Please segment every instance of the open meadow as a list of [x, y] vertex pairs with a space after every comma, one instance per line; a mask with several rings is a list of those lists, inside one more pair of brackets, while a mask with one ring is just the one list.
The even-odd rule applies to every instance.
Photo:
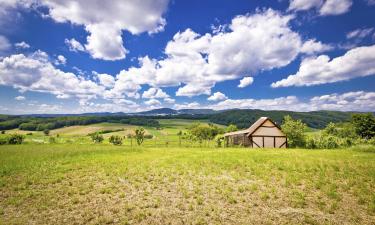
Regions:
[[373, 149], [368, 152], [360, 151], [355, 148], [347, 150], [304, 150], [300, 149], [254, 150], [242, 148], [180, 148], [176, 147], [162, 148], [115, 146], [104, 144], [81, 145], [77, 144], [29, 144], [0, 146], [0, 224], [271, 224], [375, 224], [375, 155]]

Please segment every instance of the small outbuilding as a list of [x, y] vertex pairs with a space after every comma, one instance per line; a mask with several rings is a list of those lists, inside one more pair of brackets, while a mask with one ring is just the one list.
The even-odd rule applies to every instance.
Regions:
[[248, 147], [257, 148], [287, 148], [288, 143], [287, 142], [287, 136], [283, 133], [281, 129], [277, 124], [267, 117], [262, 117], [247, 129], [228, 133], [224, 133], [225, 140], [227, 145], [240, 145]]

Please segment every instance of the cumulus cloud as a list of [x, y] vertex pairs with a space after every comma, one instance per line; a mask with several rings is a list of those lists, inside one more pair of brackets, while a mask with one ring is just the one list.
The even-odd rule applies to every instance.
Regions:
[[214, 94], [207, 98], [209, 99], [206, 100], [211, 101], [218, 101], [227, 99], [227, 96], [224, 94], [220, 92], [215, 92]]
[[287, 78], [276, 82], [271, 85], [273, 87], [302, 86], [309, 86], [335, 82], [340, 81], [349, 80], [354, 78], [367, 76], [375, 74], [375, 45], [371, 45], [373, 46], [358, 47], [348, 51], [344, 55], [331, 60], [327, 55], [323, 55], [316, 57], [307, 58], [302, 61], [299, 70], [296, 74], [288, 76]]
[[71, 38], [73, 39], [65, 39], [65, 43], [68, 47], [70, 51], [76, 52], [81, 51], [85, 51], [85, 49], [81, 43], [76, 40], [77, 39]]
[[24, 96], [18, 96], [14, 98], [16, 99], [14, 100], [21, 101], [22, 101], [26, 99]]
[[72, 95], [82, 98], [93, 98], [100, 94], [104, 91], [104, 87], [98, 85], [92, 81], [83, 78], [71, 73], [64, 72], [54, 67], [46, 53], [41, 51], [37, 51], [29, 55], [19, 54], [6, 57], [0, 60], [0, 84], [3, 85], [12, 86], [22, 92], [29, 91], [33, 91], [51, 93], [57, 96]]
[[83, 0], [79, 1], [69, 0], [64, 1], [54, 0], [42, 0], [38, 3], [44, 7], [48, 7], [48, 12], [47, 16], [51, 18], [55, 21], [61, 23], [69, 22], [76, 25], [83, 25], [89, 34], [85, 47], [93, 58], [108, 60], [116, 60], [125, 58], [127, 51], [123, 44], [122, 31], [126, 30], [133, 34], [139, 34], [143, 32], [150, 32], [150, 33], [162, 31], [166, 21], [162, 16], [166, 9], [168, 4], [168, 0], [154, 0], [132, 1], [115, 0], [108, 4], [103, 5], [101, 0], [90, 1], [90, 4]]
[[212, 34], [208, 33], [203, 35], [197, 33], [190, 29], [175, 34], [172, 40], [168, 42], [165, 51], [166, 57], [159, 60], [151, 59], [147, 56], [139, 59], [140, 67], [132, 67], [123, 71], [116, 77], [120, 80], [125, 80], [136, 88], [145, 83], [155, 87], [180, 86], [175, 96], [182, 96], [211, 95], [211, 89], [218, 82], [242, 78], [247, 74], [270, 70], [283, 67], [292, 62], [301, 52], [315, 52], [327, 50], [327, 46], [317, 41], [309, 41], [316, 45], [309, 48], [302, 48], [304, 42], [298, 33], [293, 31], [288, 24], [293, 19], [293, 15], [285, 15], [271, 9], [258, 11], [254, 14], [238, 16], [233, 19], [226, 29]]
[[248, 86], [252, 84], [254, 80], [252, 77], [244, 77], [244, 78], [240, 80], [240, 84], [238, 86], [239, 88], [243, 88]]
[[159, 100], [155, 99], [151, 99], [144, 102], [146, 105], [152, 106], [157, 105], [161, 105], [161, 102]]
[[105, 87], [108, 88], [112, 88], [114, 86], [115, 82], [115, 78], [112, 76], [108, 74], [100, 74], [96, 72], [93, 72], [94, 75], [96, 75], [100, 83], [101, 84]]
[[302, 45], [301, 52], [307, 54], [313, 54], [325, 52], [333, 49], [333, 46], [326, 44], [321, 43], [320, 41], [316, 41], [316, 40], [311, 39], [309, 40], [308, 40]]
[[289, 10], [298, 11], [303, 11], [312, 9], [316, 9], [318, 10], [320, 15], [324, 16], [331, 15], [338, 15], [343, 14], [349, 11], [352, 4], [352, 0], [290, 0], [289, 9]]
[[6, 51], [10, 49], [11, 48], [11, 44], [10, 43], [6, 37], [2, 35], [0, 35], [0, 52]]
[[23, 41], [22, 42], [16, 43], [14, 45], [15, 47], [21, 49], [25, 49], [30, 48], [30, 45], [27, 43]]
[[143, 98], [147, 98], [151, 99], [156, 98], [169, 98], [170, 96], [162, 90], [158, 88], [149, 88], [148, 90], [143, 92], [142, 97]]
[[67, 61], [67, 59], [62, 55], [58, 55], [56, 60], [55, 63], [57, 65], [65, 65]]
[[206, 107], [202, 107], [198, 102], [192, 102], [190, 103], [175, 104], [174, 107], [174, 108], [178, 110], [183, 109], [191, 109], [204, 108]]
[[350, 111], [375, 111], [375, 92], [355, 91], [357, 92], [350, 92], [339, 94], [337, 93], [313, 97], [304, 102], [295, 96], [280, 97], [272, 99], [229, 99], [210, 105], [204, 107], [219, 110], [231, 109], [235, 106], [242, 109], [251, 109], [274, 110], [282, 110], [305, 111], [327, 110]]

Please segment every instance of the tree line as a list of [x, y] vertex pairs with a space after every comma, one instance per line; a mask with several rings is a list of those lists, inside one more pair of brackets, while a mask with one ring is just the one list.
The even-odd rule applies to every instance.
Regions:
[[135, 116], [80, 116], [58, 117], [48, 118], [32, 117], [10, 116], [4, 116], [0, 118], [0, 130], [6, 130], [18, 128], [21, 130], [35, 131], [39, 131], [50, 130], [68, 126], [81, 125], [86, 125], [104, 122], [125, 124], [141, 126], [156, 127], [160, 126], [159, 122], [155, 119], [147, 117]]

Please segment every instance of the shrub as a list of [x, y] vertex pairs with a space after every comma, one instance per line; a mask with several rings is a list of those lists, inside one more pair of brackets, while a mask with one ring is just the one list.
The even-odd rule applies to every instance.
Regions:
[[216, 147], [222, 147], [222, 145], [225, 139], [224, 136], [219, 134], [220, 135], [218, 135], [215, 137]]
[[145, 134], [144, 137], [144, 139], [152, 139], [153, 137], [153, 135], [151, 134]]
[[44, 129], [43, 132], [46, 136], [48, 136], [50, 132], [50, 130], [48, 129]]
[[375, 136], [375, 116], [371, 113], [367, 113], [365, 114], [354, 114], [352, 117], [351, 123], [352, 123], [355, 129], [356, 133], [360, 136], [365, 139], [370, 139]]
[[110, 135], [109, 142], [112, 143], [114, 145], [122, 145], [122, 138], [120, 136], [116, 135], [112, 135], [111, 137]]
[[1, 134], [5, 134], [5, 131], [3, 130], [2, 129]]
[[13, 134], [9, 136], [7, 141], [9, 145], [10, 144], [22, 144], [22, 143], [24, 140], [24, 136], [19, 134]]
[[99, 143], [103, 142], [104, 138], [103, 135], [102, 135], [98, 133], [94, 133], [90, 135], [91, 138], [94, 143]]
[[288, 115], [284, 117], [283, 123], [281, 126], [283, 132], [284, 132], [288, 139], [288, 146], [293, 147], [301, 147], [305, 146], [305, 136], [304, 132], [306, 128], [306, 124], [305, 124], [300, 120], [294, 120]]
[[145, 132], [143, 128], [142, 127], [135, 130], [135, 138], [137, 142], [138, 145], [141, 145], [142, 144], [144, 140], [144, 136]]

